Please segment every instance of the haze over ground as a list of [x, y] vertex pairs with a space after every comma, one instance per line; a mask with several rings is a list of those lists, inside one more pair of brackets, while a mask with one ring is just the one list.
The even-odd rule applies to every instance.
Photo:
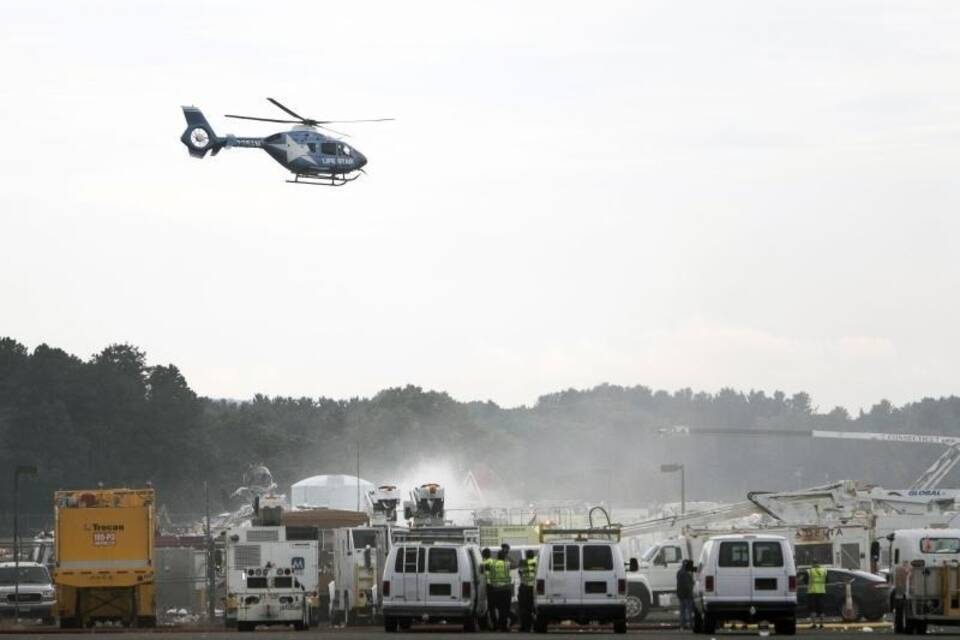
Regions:
[[[541, 393], [604, 382], [660, 388], [806, 390], [820, 406], [868, 407], [883, 397], [896, 403], [955, 392], [955, 363], [960, 357], [957, 261], [960, 139], [960, 6], [941, 2], [757, 2], [447, 3], [7, 2], [0, 7], [0, 55], [7, 61], [0, 99], [7, 151], [0, 158], [4, 248], [0, 255], [1, 331], [32, 347], [45, 341], [81, 355], [124, 340], [146, 349], [154, 362], [177, 362], [194, 389], [207, 396], [239, 398], [268, 394], [349, 397], [408, 382], [506, 405], [532, 403]], [[266, 136], [278, 127], [225, 120], [224, 112], [278, 117], [263, 97], [270, 95], [312, 118], [396, 117], [398, 122], [350, 126], [353, 143], [370, 158], [369, 176], [339, 191], [286, 185], [284, 170], [261, 151], [231, 150], [197, 163], [180, 144], [182, 103], [202, 107], [217, 132]]]

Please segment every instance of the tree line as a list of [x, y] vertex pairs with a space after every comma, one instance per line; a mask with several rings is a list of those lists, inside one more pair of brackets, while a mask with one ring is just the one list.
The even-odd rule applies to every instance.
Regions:
[[[173, 514], [202, 513], [204, 505], [203, 483], [208, 483], [215, 511], [231, 508], [231, 495], [249, 464], [267, 464], [283, 491], [298, 479], [315, 474], [353, 473], [357, 446], [361, 450], [364, 477], [375, 482], [396, 482], [414, 469], [452, 468], [458, 473], [473, 472], [490, 495], [517, 500], [576, 500], [638, 506], [675, 499], [677, 478], [659, 472], [660, 463], [685, 464], [689, 500], [735, 500], [750, 490], [780, 490], [850, 478], [893, 488], [906, 488], [943, 450], [936, 445], [906, 445], [768, 437], [660, 436], [658, 428], [679, 425], [773, 430], [824, 429], [960, 435], [960, 397], [926, 398], [897, 407], [884, 400], [852, 417], [843, 408], [821, 411], [808, 394], [722, 389], [715, 393], [603, 384], [587, 390], [567, 390], [543, 396], [531, 407], [503, 408], [490, 401], [457, 401], [447, 394], [411, 385], [386, 389], [369, 398], [299, 398], [258, 395], [246, 401], [232, 401], [198, 396], [176, 366], [149, 364], [145, 352], [130, 344], [114, 344], [85, 359], [44, 344], [30, 350], [10, 337], [0, 339], [0, 467], [11, 476], [15, 464], [38, 464], [40, 476], [22, 484], [23, 513], [49, 513], [54, 489], [104, 486], [140, 486], [152, 481], [163, 503]], [[0, 513], [12, 511], [12, 482], [0, 488]]]

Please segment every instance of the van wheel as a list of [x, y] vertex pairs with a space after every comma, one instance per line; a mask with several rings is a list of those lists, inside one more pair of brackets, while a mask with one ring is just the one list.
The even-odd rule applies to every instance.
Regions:
[[790, 618], [788, 619], [778, 620], [774, 622], [775, 632], [779, 635], [796, 635], [796, 618]]
[[912, 629], [914, 634], [921, 635], [927, 635], [927, 621], [915, 621], [912, 625]]
[[254, 623], [243, 621], [239, 621], [237, 624], [237, 630], [240, 632], [250, 632], [254, 631], [255, 625]]
[[626, 599], [626, 618], [633, 622], [638, 622], [644, 620], [647, 616], [651, 607], [651, 597], [645, 586], [641, 585], [631, 590]]
[[694, 610], [693, 615], [693, 621], [692, 625], [694, 633], [699, 634], [703, 633], [703, 620], [701, 615], [698, 611]]
[[534, 631], [537, 633], [546, 633], [548, 628], [548, 620], [539, 616], [535, 619], [534, 626]]
[[703, 614], [702, 627], [702, 632], [708, 634], [714, 634], [716, 631], [717, 621], [713, 615], [708, 613]]
[[396, 632], [398, 627], [397, 618], [390, 616], [384, 616], [384, 630], [389, 633]]
[[615, 633], [620, 634], [624, 634], [627, 630], [627, 626], [626, 619], [616, 619], [613, 626]]
[[398, 618], [398, 626], [400, 630], [406, 631], [410, 629], [412, 625], [412, 618]]
[[472, 633], [477, 631], [477, 619], [473, 617], [469, 617], [463, 621], [463, 631], [467, 633]]

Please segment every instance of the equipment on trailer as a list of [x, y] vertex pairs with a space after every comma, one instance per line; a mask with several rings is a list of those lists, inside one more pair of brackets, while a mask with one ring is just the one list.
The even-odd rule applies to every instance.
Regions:
[[348, 135], [329, 128], [327, 124], [389, 121], [394, 118], [384, 118], [360, 120], [318, 120], [301, 116], [273, 98], [266, 98], [274, 105], [295, 119], [275, 119], [228, 114], [224, 117], [265, 122], [297, 124], [294, 128], [262, 138], [254, 137], [240, 137], [229, 134], [223, 137], [217, 136], [200, 110], [192, 106], [182, 107], [188, 125], [180, 139], [192, 157], [201, 159], [209, 152], [215, 156], [221, 149], [233, 147], [261, 148], [294, 175], [294, 179], [286, 182], [327, 186], [341, 186], [356, 179], [367, 163], [367, 158], [358, 150], [336, 138], [317, 131], [323, 129], [342, 136]]
[[404, 502], [404, 518], [412, 523], [413, 527], [428, 526], [436, 527], [445, 525], [445, 493], [443, 487], [436, 483], [427, 483], [411, 491], [411, 500]]

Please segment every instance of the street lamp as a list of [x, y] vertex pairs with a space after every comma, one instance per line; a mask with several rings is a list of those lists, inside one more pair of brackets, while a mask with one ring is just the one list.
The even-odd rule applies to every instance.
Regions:
[[679, 471], [681, 480], [681, 515], [685, 515], [685, 472], [683, 464], [674, 463], [672, 464], [662, 464], [659, 470], [663, 473], [673, 473]]
[[19, 570], [20, 548], [18, 522], [19, 500], [19, 479], [21, 475], [26, 476], [36, 476], [38, 472], [36, 465], [16, 465], [14, 472], [13, 486], [14, 488], [14, 557], [15, 566], [14, 573], [14, 611], [15, 621], [19, 622], [19, 587], [20, 575]]

